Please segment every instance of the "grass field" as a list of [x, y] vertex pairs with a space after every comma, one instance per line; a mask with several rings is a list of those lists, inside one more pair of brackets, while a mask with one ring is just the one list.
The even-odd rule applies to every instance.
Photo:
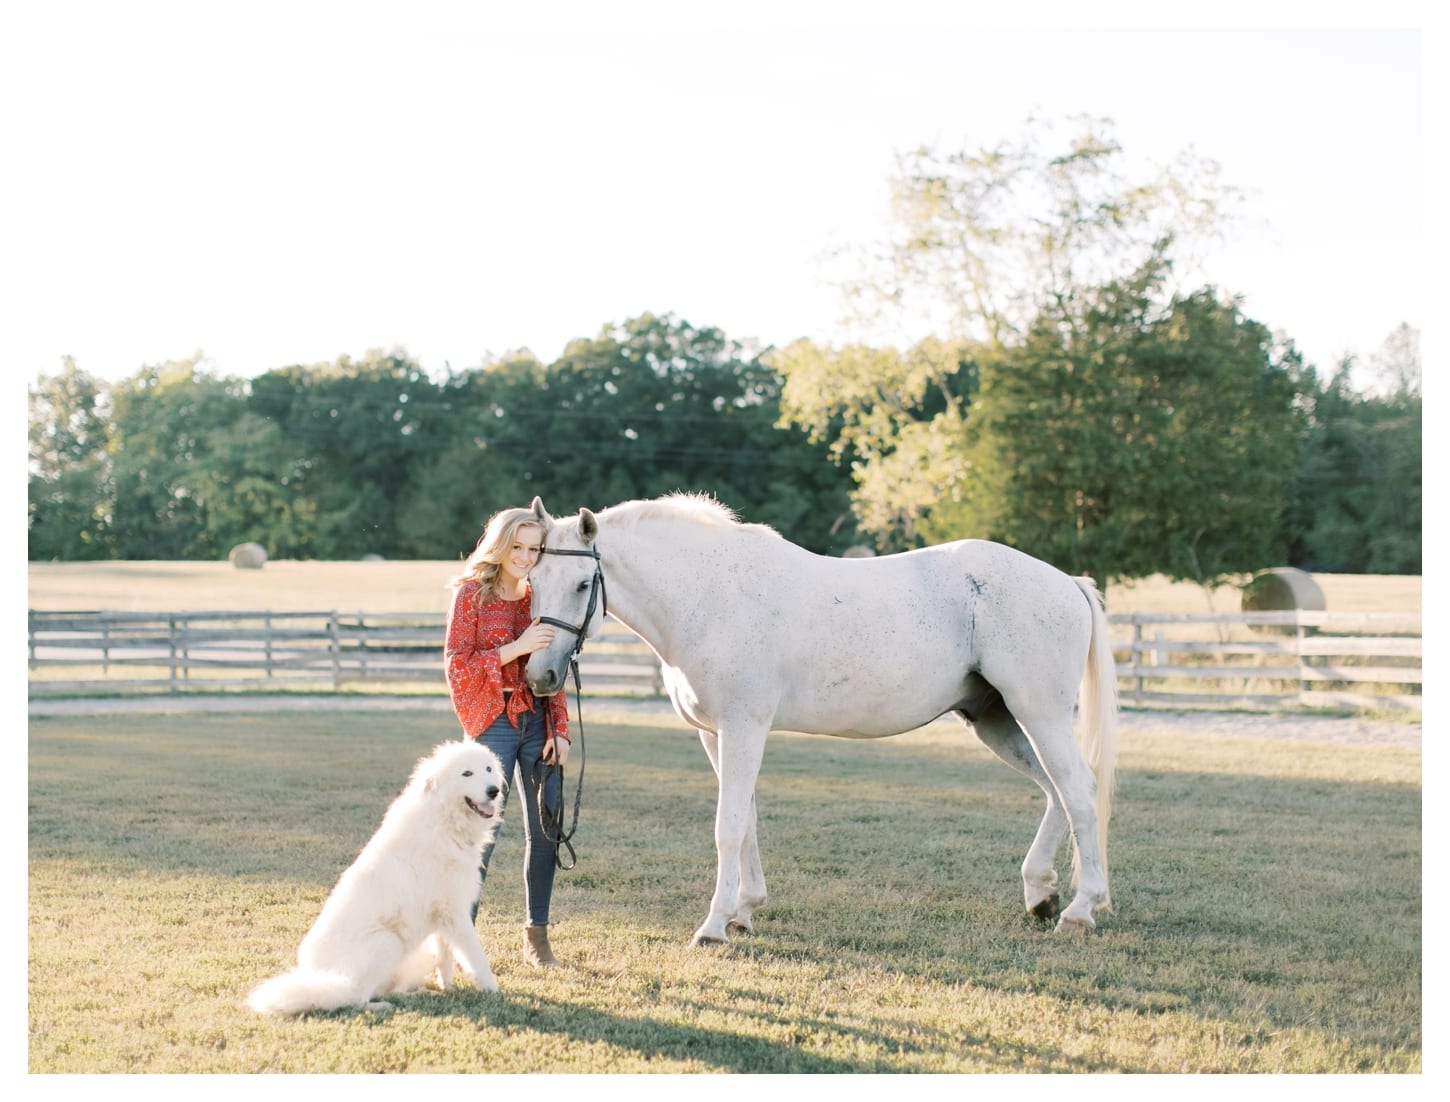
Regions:
[[375, 827], [416, 757], [455, 732], [448, 714], [321, 713], [31, 719], [29, 734], [29, 1067], [32, 1072], [1154, 1072], [1413, 1073], [1421, 1071], [1421, 760], [1418, 751], [1137, 734], [1124, 745], [1111, 849], [1116, 909], [1087, 937], [1058, 936], [1023, 916], [1018, 866], [1041, 812], [1040, 796], [965, 734], [942, 724], [880, 743], [772, 735], [760, 784], [762, 851], [772, 894], [753, 933], [714, 951], [687, 945], [712, 890], [713, 779], [697, 742], [671, 720], [615, 716], [592, 710], [578, 868], [558, 875], [553, 943], [571, 968], [539, 975], [518, 961], [520, 831], [511, 808], [479, 921], [504, 991], [404, 997], [392, 1016], [342, 1013], [271, 1022], [242, 1007], [250, 986], [287, 966], [324, 896]]
[[[446, 561], [350, 562], [305, 562], [278, 560], [257, 571], [237, 570], [225, 562], [162, 562], [30, 563], [29, 568], [29, 608], [55, 611], [93, 609], [150, 611], [225, 610], [412, 612], [447, 609], [447, 581], [459, 571], [460, 564]], [[1233, 586], [1221, 586], [1210, 595], [1197, 585], [1156, 578], [1108, 588], [1109, 612], [1239, 612], [1239, 590]], [[1420, 576], [1314, 575], [1332, 611], [1420, 611]]]

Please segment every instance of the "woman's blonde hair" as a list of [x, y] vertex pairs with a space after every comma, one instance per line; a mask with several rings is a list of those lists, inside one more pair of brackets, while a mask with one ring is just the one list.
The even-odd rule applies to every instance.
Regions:
[[500, 595], [496, 591], [500, 565], [511, 550], [520, 528], [528, 526], [542, 527], [536, 514], [530, 508], [508, 508], [495, 513], [489, 520], [474, 550], [466, 560], [464, 571], [450, 581], [450, 587], [455, 588], [470, 580], [479, 582], [484, 599], [495, 599]]

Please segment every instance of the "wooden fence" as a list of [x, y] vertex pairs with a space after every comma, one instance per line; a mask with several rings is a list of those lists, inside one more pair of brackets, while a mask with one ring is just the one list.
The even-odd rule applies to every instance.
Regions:
[[[335, 690], [356, 685], [409, 682], [442, 687], [443, 613], [383, 614], [325, 612], [31, 612], [29, 616], [30, 696], [302, 688]], [[1226, 615], [1116, 615], [1111, 617], [1122, 701], [1131, 706], [1188, 708], [1421, 710], [1421, 616], [1392, 613], [1281, 612]], [[644, 642], [611, 620], [581, 653], [580, 668], [587, 691], [600, 695], [660, 695], [663, 690], [658, 663]]]
[[1112, 616], [1121, 700], [1129, 705], [1189, 708], [1298, 709], [1359, 709], [1420, 712], [1422, 699], [1422, 643], [1420, 614], [1294, 611], [1211, 615], [1128, 614]]
[[[81, 695], [89, 693], [211, 691], [229, 689], [341, 688], [374, 683], [418, 683], [443, 688], [444, 613], [381, 613], [208, 611], [163, 613], [98, 611], [44, 612], [29, 611], [29, 695]], [[611, 620], [581, 654], [580, 671], [593, 693], [620, 695], [659, 695], [663, 690], [658, 663], [643, 642]]]

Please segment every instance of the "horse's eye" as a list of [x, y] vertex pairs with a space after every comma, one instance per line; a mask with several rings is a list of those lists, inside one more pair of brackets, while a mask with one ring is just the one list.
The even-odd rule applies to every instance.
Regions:
[[581, 581], [577, 587], [577, 592], [584, 592], [588, 587], [589, 583], [586, 581]]
[[465, 770], [461, 776], [467, 777], [471, 777], [473, 774], [473, 770]]

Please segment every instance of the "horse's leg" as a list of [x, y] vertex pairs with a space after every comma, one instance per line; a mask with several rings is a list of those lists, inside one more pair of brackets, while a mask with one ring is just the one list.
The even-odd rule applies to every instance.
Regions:
[[1070, 826], [1075, 849], [1076, 890], [1073, 898], [1059, 919], [1057, 930], [1090, 929], [1095, 926], [1093, 910], [1109, 900], [1106, 865], [1097, 829], [1096, 779], [1074, 738], [1071, 707], [1057, 710], [1045, 704], [1034, 707], [1031, 700], [1019, 704], [1015, 714], [1036, 752], [1038, 761], [1057, 791]]
[[[752, 790], [746, 833], [740, 852], [740, 884], [738, 908], [727, 924], [748, 932], [753, 930], [753, 912], [766, 902], [767, 892], [758, 846], [756, 801]], [[718, 736], [702, 729], [698, 733], [718, 780], [720, 773]]]
[[1046, 795], [1047, 809], [1021, 868], [1026, 909], [1030, 913], [1042, 919], [1056, 918], [1060, 907], [1055, 859], [1070, 826], [1054, 786], [1043, 768], [1031, 743], [999, 696], [993, 693], [991, 703], [972, 724], [981, 741], [1004, 762], [1036, 783]]
[[[727, 942], [727, 927], [732, 921], [739, 925], [749, 924], [751, 908], [764, 900], [764, 883], [756, 841], [754, 789], [763, 755], [766, 729], [751, 725], [723, 726], [717, 735], [702, 734], [702, 739], [717, 774], [719, 790], [715, 826], [717, 857], [717, 879], [709, 913], [691, 939], [694, 945], [720, 944]], [[748, 904], [742, 898], [742, 869], [750, 895], [760, 897]]]

